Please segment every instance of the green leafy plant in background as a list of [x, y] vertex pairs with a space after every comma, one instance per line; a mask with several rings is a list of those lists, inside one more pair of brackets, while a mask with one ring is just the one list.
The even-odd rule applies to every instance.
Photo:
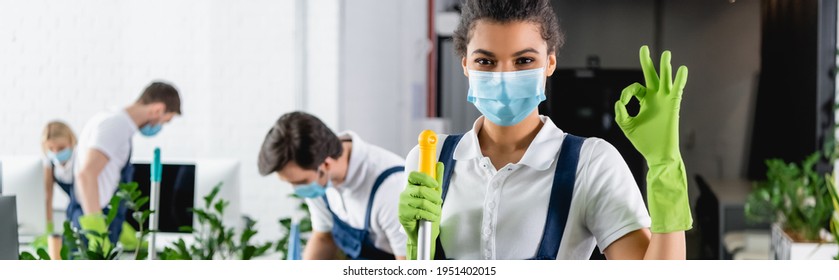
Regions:
[[821, 242], [820, 231], [828, 225], [834, 209], [831, 199], [829, 185], [832, 184], [830, 175], [817, 172], [815, 167], [822, 155], [818, 153], [814, 153], [803, 161], [800, 165], [795, 163], [787, 163], [779, 159], [771, 159], [766, 161], [767, 167], [767, 180], [757, 183], [757, 188], [748, 196], [745, 207], [746, 215], [751, 221], [779, 223], [786, 232], [795, 240]]
[[165, 260], [199, 260], [232, 259], [248, 260], [265, 254], [272, 246], [271, 242], [263, 244], [252, 244], [251, 239], [258, 233], [255, 229], [256, 221], [244, 216], [245, 228], [237, 238], [234, 228], [226, 226], [223, 222], [224, 211], [230, 202], [217, 197], [222, 185], [218, 183], [209, 194], [203, 197], [205, 207], [189, 209], [196, 215], [198, 222], [198, 228], [184, 227], [180, 230], [193, 232], [195, 242], [188, 246], [182, 238], [175, 242], [170, 247], [166, 247], [160, 256]]
[[19, 256], [19, 260], [50, 260], [51, 258], [44, 248], [39, 248], [36, 250], [37, 258], [29, 252], [22, 252]]
[[[76, 229], [71, 225], [70, 221], [65, 221], [63, 225], [63, 242], [60, 254], [62, 260], [117, 260], [122, 252], [122, 248], [118, 246], [110, 246], [107, 251], [101, 245], [91, 249], [84, 245], [81, 236], [86, 235], [94, 235], [100, 238], [108, 238], [109, 232], [101, 233], [92, 232]], [[120, 184], [117, 193], [113, 196], [109, 202], [110, 209], [117, 209], [121, 200], [125, 199], [126, 207], [134, 211], [133, 218], [142, 226], [138, 232], [138, 240], [142, 241], [149, 233], [147, 229], [143, 229], [142, 225], [152, 212], [151, 210], [138, 210], [149, 201], [149, 196], [143, 196], [136, 182], [130, 182], [132, 183]], [[49, 255], [43, 247], [36, 250], [37, 258], [29, 252], [24, 252], [20, 254], [20, 260], [51, 260]], [[106, 219], [106, 224], [110, 225], [116, 217], [116, 211], [110, 211]], [[144, 259], [146, 252], [141, 247], [136, 250], [135, 259]]]
[[[79, 229], [72, 227], [69, 221], [65, 221], [63, 235], [64, 239], [61, 251], [61, 258], [64, 260], [117, 260], [122, 252], [122, 248], [115, 244], [106, 248], [101, 244], [92, 248], [86, 245], [81, 237], [84, 236], [95, 236], [99, 238], [107, 240], [109, 237], [109, 230], [101, 233]], [[109, 209], [117, 209], [122, 199], [119, 195], [114, 195], [109, 202]], [[114, 221], [117, 211], [110, 211], [106, 217], [106, 224], [109, 225]]]
[[148, 248], [144, 244], [146, 238], [150, 232], [148, 228], [144, 228], [145, 223], [153, 212], [151, 209], [140, 209], [149, 202], [150, 198], [147, 196], [143, 196], [138, 184], [135, 181], [130, 183], [122, 184], [119, 185], [119, 189], [116, 196], [126, 201], [126, 208], [132, 211], [131, 217], [139, 224], [139, 230], [135, 233], [137, 234], [138, 246], [135, 251], [134, 260], [141, 260], [146, 259], [148, 252]]
[[[281, 255], [280, 259], [287, 259], [291, 233], [292, 217], [287, 217], [279, 220], [279, 224], [283, 230], [283, 235], [276, 244], [275, 251]], [[308, 209], [308, 206], [302, 198], [292, 193], [290, 196], [301, 202], [296, 209], [306, 214], [301, 220], [299, 226], [300, 236], [302, 245], [305, 246], [308, 240], [308, 234], [304, 234], [312, 231], [312, 227], [311, 220]]]

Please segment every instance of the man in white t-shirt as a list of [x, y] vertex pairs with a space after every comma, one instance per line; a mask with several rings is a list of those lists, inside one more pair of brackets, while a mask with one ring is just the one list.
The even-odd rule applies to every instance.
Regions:
[[305, 199], [311, 214], [313, 233], [303, 253], [303, 259], [335, 259], [339, 249], [348, 257], [354, 259], [404, 259], [406, 237], [397, 218], [398, 198], [405, 180], [403, 169], [404, 159], [396, 154], [366, 142], [353, 132], [347, 132], [336, 135], [316, 117], [302, 112], [292, 112], [282, 116], [268, 132], [261, 149], [258, 162], [260, 173], [264, 176], [275, 173], [283, 180], [294, 185], [295, 194]]
[[[78, 154], [76, 158], [76, 185], [75, 196], [71, 198], [71, 207], [68, 211], [74, 225], [79, 228], [100, 233], [108, 232], [109, 240], [101, 240], [91, 235], [86, 236], [90, 241], [89, 248], [99, 243], [106, 247], [116, 242], [120, 234], [126, 211], [123, 201], [117, 209], [109, 209], [109, 203], [116, 192], [119, 184], [133, 181], [130, 160], [132, 149], [132, 138], [138, 130], [142, 135], [149, 137], [156, 135], [175, 115], [181, 115], [180, 98], [177, 90], [171, 85], [161, 82], [154, 82], [146, 88], [137, 101], [122, 110], [99, 113], [88, 121], [81, 132], [77, 148]], [[110, 211], [117, 211], [116, 218], [107, 226], [105, 216]]]

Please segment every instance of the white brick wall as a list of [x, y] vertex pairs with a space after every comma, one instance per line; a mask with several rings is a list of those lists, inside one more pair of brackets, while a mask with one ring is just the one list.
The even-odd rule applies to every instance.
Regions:
[[[181, 1], [59, 1], [14, 1], [0, 0], [0, 136], [0, 155], [38, 155], [40, 131], [46, 122], [53, 119], [65, 120], [78, 132], [90, 116], [106, 108], [129, 105], [152, 79], [163, 79], [171, 82], [181, 91], [184, 115], [165, 127], [159, 136], [151, 139], [135, 138], [134, 155], [150, 154], [154, 146], [161, 147], [165, 158], [235, 158], [241, 161], [241, 198], [242, 212], [259, 220], [262, 238], [275, 238], [278, 234], [277, 218], [289, 214], [287, 195], [291, 189], [273, 177], [261, 178], [256, 171], [256, 155], [265, 134], [277, 117], [296, 108], [294, 70], [294, 1], [205, 1], [201, 0]], [[325, 121], [333, 125], [337, 123], [337, 16], [325, 16], [310, 22], [309, 30], [321, 32], [319, 36], [310, 36], [311, 44], [319, 49], [309, 52], [320, 56], [309, 69], [325, 69], [316, 81], [310, 81], [310, 90], [317, 90], [319, 100], [328, 100], [321, 105], [310, 103], [308, 110], [321, 114]], [[338, 15], [338, 0], [317, 0], [310, 4], [329, 14]]]

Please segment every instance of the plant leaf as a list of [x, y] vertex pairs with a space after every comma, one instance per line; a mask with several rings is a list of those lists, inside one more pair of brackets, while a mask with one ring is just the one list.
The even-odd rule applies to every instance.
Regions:
[[110, 201], [109, 204], [109, 210], [106, 219], [106, 225], [110, 225], [116, 217], [120, 203], [123, 199], [117, 196], [113, 196]]
[[216, 196], [219, 192], [222, 185], [221, 181], [220, 183], [219, 183], [215, 186], [214, 187], [210, 193], [204, 197], [205, 204], [205, 208], [210, 208], [211, 205]]
[[138, 209], [142, 208], [145, 204], [149, 202], [150, 198], [147, 196], [145, 196], [138, 199], [134, 202], [135, 206], [133, 206], [137, 209]]
[[44, 248], [39, 248], [36, 253], [38, 253], [37, 254], [41, 260], [51, 260], [51, 258]]
[[19, 256], [19, 260], [36, 260], [36, 259], [31, 253], [27, 252], [21, 252]]

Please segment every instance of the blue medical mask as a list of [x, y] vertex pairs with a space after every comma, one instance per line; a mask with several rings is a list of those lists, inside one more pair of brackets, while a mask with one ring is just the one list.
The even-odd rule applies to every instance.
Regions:
[[68, 161], [72, 155], [73, 153], [71, 148], [69, 147], [68, 147], [56, 153], [50, 151], [46, 153], [49, 158], [59, 162], [60, 163], [64, 163]]
[[312, 198], [312, 199], [321, 197], [325, 195], [326, 189], [332, 186], [331, 179], [329, 177], [325, 186], [319, 184], [316, 180], [308, 184], [298, 185], [294, 185], [294, 193], [298, 196], [305, 198]]
[[474, 104], [483, 115], [492, 122], [501, 126], [510, 126], [518, 124], [534, 110], [540, 103], [546, 99], [545, 92], [545, 68], [508, 72], [491, 72], [472, 70], [468, 70], [469, 76], [469, 88], [467, 101]]
[[142, 127], [139, 130], [141, 134], [147, 137], [151, 137], [154, 136], [162, 130], [162, 125], [160, 124], [147, 124]]

